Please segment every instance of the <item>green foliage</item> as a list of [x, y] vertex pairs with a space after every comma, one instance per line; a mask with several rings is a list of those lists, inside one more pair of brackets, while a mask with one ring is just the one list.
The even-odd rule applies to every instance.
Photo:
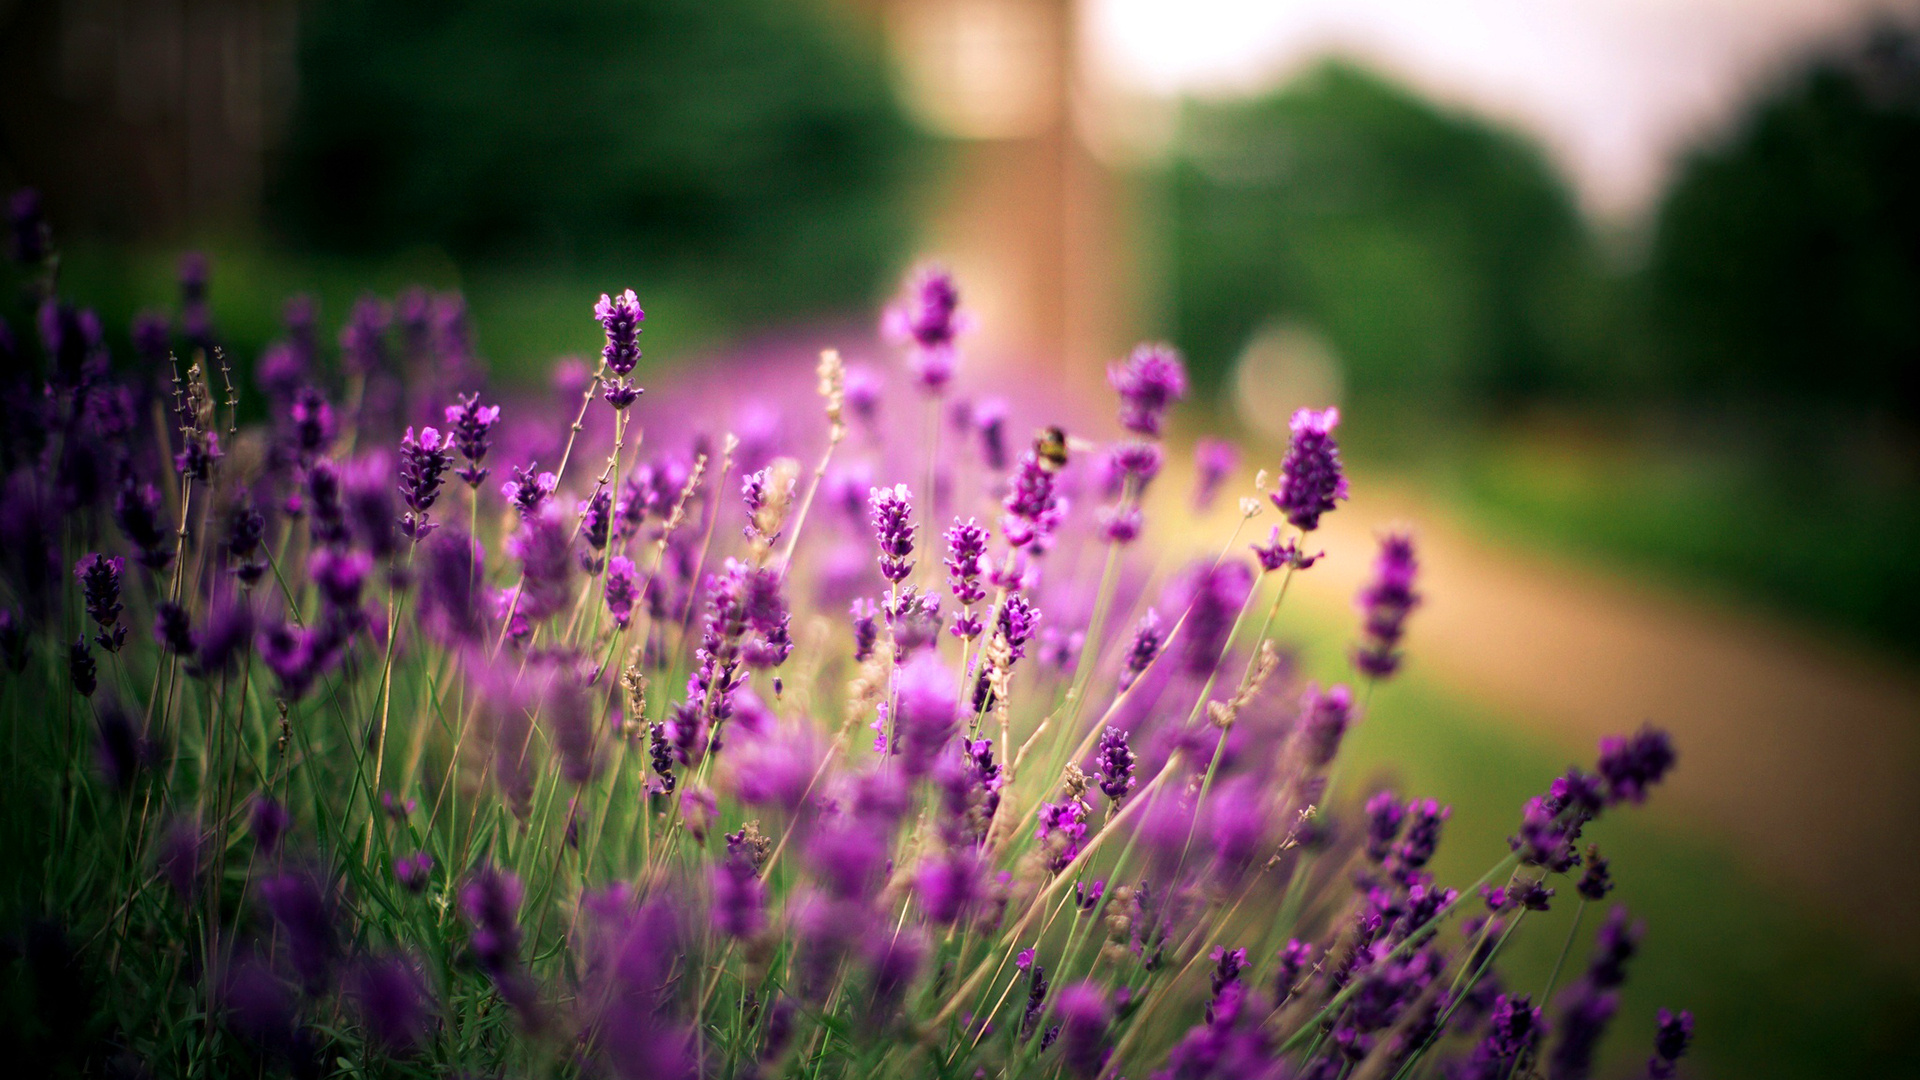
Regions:
[[898, 196], [912, 137], [893, 101], [876, 43], [818, 4], [765, 0], [599, 0], [561, 5], [529, 0], [401, 3], [345, 0], [313, 6], [302, 28], [298, 108], [275, 194], [276, 219], [304, 244], [326, 249], [376, 253], [424, 243], [444, 247], [463, 260], [512, 257], [672, 273], [698, 262], [702, 277], [766, 314], [864, 298], [895, 259], [906, 225]]
[[1505, 398], [1590, 382], [1598, 340], [1596, 306], [1605, 295], [1597, 260], [1569, 193], [1535, 148], [1499, 128], [1439, 110], [1398, 87], [1344, 63], [1329, 63], [1271, 96], [1253, 102], [1189, 105], [1171, 174], [1173, 331], [1202, 380], [1218, 382], [1251, 334], [1275, 317], [1307, 322], [1328, 337], [1343, 362], [1349, 386], [1359, 395], [1405, 395], [1442, 400], [1483, 395]]
[[1816, 60], [1790, 76], [1759, 102], [1728, 140], [1695, 153], [1661, 209], [1646, 284], [1673, 389], [1695, 397], [1825, 403], [1920, 421], [1920, 203], [1913, 198], [1913, 179], [1920, 174], [1920, 37], [1885, 29], [1855, 48]]

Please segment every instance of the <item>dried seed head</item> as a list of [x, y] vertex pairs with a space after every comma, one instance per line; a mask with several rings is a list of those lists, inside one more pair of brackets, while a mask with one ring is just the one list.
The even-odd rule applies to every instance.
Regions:
[[838, 351], [834, 349], [826, 349], [821, 352], [817, 368], [818, 392], [825, 402], [826, 414], [830, 424], [831, 438], [837, 442], [844, 430], [843, 413], [845, 402], [845, 369]]

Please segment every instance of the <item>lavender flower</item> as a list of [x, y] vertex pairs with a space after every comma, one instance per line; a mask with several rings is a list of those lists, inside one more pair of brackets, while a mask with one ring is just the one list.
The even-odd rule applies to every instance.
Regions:
[[1398, 669], [1400, 658], [1397, 648], [1403, 634], [1406, 617], [1420, 603], [1420, 595], [1413, 590], [1417, 567], [1411, 535], [1402, 532], [1393, 532], [1381, 537], [1379, 554], [1374, 565], [1374, 577], [1356, 596], [1356, 605], [1363, 614], [1363, 641], [1355, 650], [1354, 663], [1361, 672], [1375, 679], [1386, 679]]
[[91, 697], [97, 687], [97, 666], [93, 658], [85, 637], [83, 636], [75, 639], [69, 649], [69, 672], [74, 691], [84, 697]]
[[284, 938], [293, 967], [310, 992], [316, 992], [326, 984], [337, 950], [332, 904], [320, 879], [305, 871], [289, 871], [264, 880], [259, 885], [261, 895]]
[[[951, 592], [964, 609], [986, 598], [988, 592], [979, 580], [985, 568], [984, 561], [990, 533], [972, 518], [962, 521], [957, 517], [945, 535], [949, 553], [946, 562]], [[969, 610], [956, 620], [953, 631], [955, 635], [969, 640], [979, 635], [983, 628]]]
[[1085, 1080], [1092, 1080], [1104, 1069], [1110, 1049], [1106, 1044], [1111, 1017], [1105, 991], [1093, 983], [1083, 982], [1066, 988], [1060, 993], [1055, 1006], [1055, 1014], [1061, 1025], [1062, 1060], [1069, 1073]]
[[1101, 791], [1117, 804], [1134, 786], [1135, 756], [1129, 746], [1128, 733], [1123, 730], [1109, 726], [1102, 731], [1095, 753], [1101, 779], [1099, 784]]
[[1592, 1060], [1599, 1042], [1618, 1007], [1618, 996], [1611, 992], [1597, 992], [1582, 986], [1569, 1003], [1564, 1007], [1556, 1024], [1557, 1039], [1549, 1059], [1549, 1075], [1552, 1080], [1584, 1080], [1591, 1074]]
[[1239, 560], [1224, 560], [1216, 564], [1199, 563], [1188, 573], [1183, 587], [1187, 595], [1186, 636], [1183, 643], [1186, 670], [1198, 677], [1212, 672], [1221, 660], [1241, 610], [1250, 597], [1254, 581], [1253, 571]]
[[910, 778], [925, 775], [956, 732], [960, 717], [957, 688], [951, 670], [932, 652], [922, 652], [901, 666], [896, 676], [895, 738], [892, 742], [892, 751], [900, 755], [903, 769]]
[[603, 585], [603, 594], [606, 605], [616, 627], [623, 630], [629, 625], [635, 601], [638, 596], [637, 572], [632, 560], [625, 556], [616, 555], [609, 560]]
[[459, 892], [459, 909], [469, 925], [469, 945], [481, 968], [496, 979], [513, 968], [517, 961], [521, 935], [517, 920], [523, 893], [521, 882], [513, 873], [482, 864], [473, 874]]
[[523, 517], [536, 514], [558, 487], [558, 480], [554, 473], [548, 472], [534, 473], [538, 463], [531, 463], [524, 469], [516, 466], [511, 468], [511, 479], [501, 487], [501, 494], [518, 509]]
[[715, 928], [728, 936], [744, 939], [756, 936], [764, 926], [766, 890], [751, 862], [742, 858], [726, 858], [712, 873], [713, 900], [712, 915]]
[[1269, 541], [1265, 546], [1256, 543], [1251, 546], [1263, 571], [1270, 572], [1282, 569], [1305, 569], [1311, 567], [1325, 552], [1307, 555], [1297, 540], [1290, 538], [1282, 542], [1280, 529], [1276, 526], [1272, 531]]
[[1035, 837], [1042, 845], [1048, 868], [1057, 873], [1063, 870], [1078, 857], [1088, 832], [1085, 819], [1088, 809], [1087, 805], [1077, 799], [1069, 799], [1060, 803], [1042, 803], [1038, 815]]
[[1596, 845], [1589, 845], [1584, 858], [1584, 872], [1576, 886], [1576, 892], [1584, 899], [1594, 902], [1602, 900], [1614, 887], [1609, 868], [1609, 861], [1601, 856]]
[[417, 439], [413, 427], [408, 427], [401, 442], [399, 474], [401, 495], [409, 509], [401, 524], [402, 532], [415, 541], [423, 539], [436, 526], [428, 520], [427, 512], [438, 498], [443, 474], [451, 464], [451, 440], [443, 439], [438, 429], [423, 427]]
[[150, 483], [130, 484], [121, 489], [115, 500], [115, 517], [123, 534], [136, 550], [138, 561], [149, 569], [157, 572], [171, 565], [175, 552], [169, 544], [171, 528], [163, 523], [161, 512], [161, 496], [157, 488]]
[[254, 799], [249, 815], [249, 830], [255, 841], [258, 852], [264, 856], [270, 856], [278, 848], [280, 841], [291, 828], [291, 818], [284, 805], [264, 793]]
[[1204, 513], [1210, 509], [1224, 481], [1239, 467], [1239, 451], [1233, 443], [1218, 438], [1202, 438], [1195, 445], [1196, 480], [1194, 506], [1197, 512]]
[[915, 889], [930, 920], [943, 925], [954, 925], [969, 915], [984, 898], [982, 871], [978, 858], [969, 850], [948, 851], [923, 862], [915, 877]]
[[941, 267], [924, 267], [914, 274], [901, 301], [888, 309], [883, 319], [882, 329], [890, 340], [911, 346], [910, 360], [917, 380], [929, 393], [939, 393], [952, 377], [956, 359], [955, 340], [967, 327], [967, 320], [959, 311], [959, 294], [952, 275]]
[[454, 472], [476, 491], [491, 471], [481, 466], [491, 446], [491, 433], [500, 416], [500, 406], [479, 406], [479, 394], [462, 395], [456, 405], [444, 408], [444, 419], [450, 430], [452, 444], [466, 461], [466, 465]]
[[426, 1037], [429, 1014], [426, 986], [421, 976], [412, 963], [398, 956], [361, 962], [353, 970], [350, 993], [357, 1003], [362, 1020], [373, 1040], [391, 1053], [405, 1056], [415, 1051]]
[[1318, 412], [1308, 409], [1299, 409], [1291, 419], [1292, 442], [1283, 463], [1280, 487], [1271, 495], [1272, 501], [1289, 522], [1304, 531], [1315, 530], [1322, 515], [1333, 510], [1337, 501], [1347, 498], [1348, 487], [1332, 432], [1339, 422], [1339, 409], [1330, 407]]
[[1609, 801], [1616, 803], [1626, 801], [1637, 803], [1644, 801], [1648, 789], [1657, 784], [1672, 767], [1676, 759], [1670, 736], [1662, 730], [1646, 725], [1632, 737], [1611, 737], [1601, 740], [1598, 770], [1607, 783]]
[[1006, 513], [1003, 517], [1001, 531], [1010, 546], [1044, 548], [1048, 538], [1060, 521], [1061, 511], [1056, 491], [1056, 470], [1035, 451], [1029, 451], [1021, 457], [1003, 502]]
[[914, 527], [910, 519], [912, 494], [905, 484], [897, 484], [890, 488], [873, 488], [869, 497], [870, 517], [880, 552], [879, 560], [880, 572], [885, 579], [896, 584], [902, 581], [911, 573], [914, 565], [912, 559]]
[[569, 550], [568, 522], [565, 513], [556, 506], [547, 505], [523, 518], [520, 528], [506, 542], [508, 554], [522, 563], [522, 577], [517, 598], [517, 614], [531, 624], [540, 622], [562, 611], [572, 598], [572, 560]]
[[1025, 645], [1036, 633], [1042, 613], [1024, 596], [1016, 594], [1008, 597], [1002, 605], [997, 628], [1008, 644], [1011, 658], [1017, 661], [1025, 656]]
[[1108, 382], [1121, 398], [1120, 424], [1128, 430], [1155, 437], [1160, 434], [1163, 414], [1173, 403], [1185, 397], [1187, 390], [1186, 372], [1179, 353], [1168, 344], [1146, 343], [1136, 347], [1125, 361], [1111, 365], [1108, 370]]
[[616, 377], [608, 383], [603, 395], [616, 410], [625, 410], [643, 391], [628, 380], [642, 355], [637, 341], [645, 315], [633, 290], [629, 289], [614, 297], [603, 293], [594, 309], [594, 315], [605, 331], [606, 341], [602, 353], [605, 366]]
[[1393, 792], [1384, 790], [1371, 797], [1364, 806], [1367, 819], [1366, 857], [1377, 865], [1384, 862], [1394, 845], [1408, 812]]
[[420, 894], [429, 884], [434, 861], [428, 853], [422, 851], [409, 855], [402, 856], [395, 860], [393, 869], [396, 882], [409, 893]]
[[154, 636], [166, 651], [181, 656], [191, 656], [194, 651], [192, 632], [188, 614], [184, 607], [172, 601], [161, 601], [155, 608]]
[[299, 389], [288, 407], [289, 446], [297, 460], [308, 461], [326, 452], [336, 435], [337, 423], [331, 404], [318, 389], [308, 386]]
[[1409, 820], [1404, 838], [1394, 850], [1394, 854], [1401, 867], [1416, 871], [1425, 866], [1437, 849], [1441, 827], [1451, 814], [1451, 806], [1442, 806], [1433, 798], [1410, 803], [1406, 809]]
[[481, 604], [483, 552], [477, 541], [457, 530], [450, 529], [433, 535], [424, 547], [424, 566], [419, 593], [419, 622], [430, 636], [445, 646], [478, 641], [485, 633], [485, 619]]
[[355, 302], [348, 321], [342, 329], [339, 340], [342, 362], [349, 374], [362, 378], [386, 370], [388, 357], [386, 337], [393, 313], [386, 303], [371, 295], [363, 295]]
[[1654, 1044], [1655, 1052], [1648, 1062], [1648, 1077], [1652, 1080], [1667, 1080], [1676, 1075], [1678, 1059], [1685, 1054], [1692, 1037], [1694, 1024], [1691, 1013], [1683, 1010], [1676, 1015], [1665, 1008], [1659, 1008], [1657, 1016], [1657, 1028]]
[[1310, 686], [1302, 700], [1299, 736], [1305, 760], [1313, 769], [1322, 769], [1331, 764], [1352, 718], [1353, 705], [1351, 692], [1345, 685], [1334, 685], [1323, 692], [1316, 686]]
[[1636, 953], [1645, 929], [1641, 924], [1630, 922], [1630, 915], [1625, 907], [1617, 906], [1612, 909], [1596, 935], [1594, 948], [1586, 974], [1586, 981], [1597, 988], [1610, 989], [1622, 985], [1626, 979], [1626, 964]]
[[1157, 613], [1149, 607], [1144, 613], [1136, 625], [1132, 641], [1124, 662], [1119, 684], [1121, 691], [1128, 689], [1153, 662], [1164, 644], [1165, 639]]
[[126, 640], [126, 628], [119, 618], [124, 608], [120, 602], [121, 580], [124, 569], [124, 560], [95, 553], [84, 557], [76, 565], [76, 575], [83, 584], [86, 613], [100, 628], [95, 640], [108, 652], [118, 652]]

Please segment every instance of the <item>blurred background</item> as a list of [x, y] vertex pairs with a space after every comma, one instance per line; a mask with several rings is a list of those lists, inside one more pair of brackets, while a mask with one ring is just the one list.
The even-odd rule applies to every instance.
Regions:
[[[591, 298], [631, 284], [646, 304], [650, 364], [719, 371], [733, 348], [844, 329], [851, 350], [871, 349], [875, 309], [921, 254], [953, 266], [980, 329], [970, 341], [973, 387], [1013, 395], [1038, 384], [1099, 393], [1102, 365], [1144, 335], [1184, 349], [1197, 385], [1181, 437], [1225, 432], [1269, 469], [1295, 405], [1340, 403], [1356, 484], [1290, 630], [1310, 670], [1336, 674], [1371, 531], [1400, 519], [1421, 531], [1428, 602], [1414, 621], [1412, 675], [1378, 697], [1357, 748], [1369, 763], [1457, 806], [1447, 855], [1469, 880], [1501, 846], [1525, 797], [1601, 735], [1652, 719], [1674, 728], [1682, 753], [1678, 779], [1644, 814], [1604, 824], [1624, 900], [1651, 924], [1608, 1059], [1625, 1076], [1643, 1059], [1657, 1004], [1700, 1016], [1694, 1076], [1920, 1076], [1920, 615], [1920, 6], [1870, 0], [676, 0], [0, 0], [0, 185], [39, 187], [63, 244], [63, 288], [121, 335], [133, 310], [176, 303], [179, 252], [210, 253], [214, 321], [243, 367], [276, 335], [284, 298], [308, 291], [336, 325], [359, 294], [418, 284], [464, 291], [497, 387], [542, 386], [556, 357], [596, 348]], [[1560, 935], [1541, 933], [1516, 959], [1523, 972], [1549, 966]]]

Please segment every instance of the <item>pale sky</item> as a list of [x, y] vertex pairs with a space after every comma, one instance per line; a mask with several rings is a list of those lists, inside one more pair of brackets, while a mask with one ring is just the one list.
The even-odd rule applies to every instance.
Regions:
[[1895, 0], [1085, 0], [1089, 55], [1099, 80], [1147, 94], [1234, 94], [1271, 87], [1330, 50], [1361, 58], [1446, 103], [1499, 118], [1533, 132], [1568, 172], [1588, 209], [1601, 217], [1628, 218], [1645, 209], [1660, 190], [1675, 152], [1722, 127], [1759, 83], [1809, 44], [1847, 31], [1876, 10], [1916, 10]]

